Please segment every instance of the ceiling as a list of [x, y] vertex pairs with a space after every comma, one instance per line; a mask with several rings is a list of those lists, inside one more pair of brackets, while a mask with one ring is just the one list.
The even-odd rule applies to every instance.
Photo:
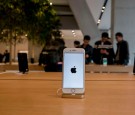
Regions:
[[61, 30], [62, 32], [62, 37], [65, 37], [69, 39], [75, 38], [73, 39], [83, 39], [83, 35], [81, 31], [79, 30]]
[[[99, 26], [97, 27], [101, 30], [109, 30], [110, 28], [111, 20], [110, 22], [111, 18], [111, 0], [108, 0], [108, 1], [104, 14], [103, 14], [101, 22]], [[86, 0], [88, 5], [91, 10], [91, 12], [95, 20], [95, 22], [97, 22], [100, 14], [101, 12], [102, 6], [104, 2], [104, 0]], [[81, 31], [79, 30], [75, 30], [76, 36], [73, 35], [72, 30], [62, 30], [62, 32], [64, 36], [64, 37], [68, 38], [77, 37], [82, 38], [83, 36]], [[50, 0], [50, 2], [51, 2], [55, 5], [68, 5], [68, 0]]]

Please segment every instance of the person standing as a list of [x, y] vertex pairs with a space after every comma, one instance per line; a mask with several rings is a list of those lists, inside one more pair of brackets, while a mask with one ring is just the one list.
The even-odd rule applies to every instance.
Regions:
[[114, 64], [115, 55], [114, 50], [112, 46], [112, 44], [110, 40], [109, 36], [107, 32], [103, 32], [101, 36], [101, 40], [96, 41], [95, 44], [93, 52], [93, 59], [94, 63], [99, 64], [103, 64], [103, 58], [106, 58], [107, 60], [107, 64], [109, 65]]
[[128, 65], [129, 61], [129, 49], [128, 42], [123, 39], [123, 34], [120, 32], [116, 33], [115, 35], [117, 43], [117, 47], [115, 59], [116, 64], [123, 65]]
[[91, 61], [92, 60], [93, 48], [91, 45], [89, 45], [91, 37], [89, 35], [85, 35], [83, 40], [83, 44], [79, 47], [82, 48], [84, 48], [85, 52], [85, 64], [89, 64]]
[[45, 66], [44, 70], [47, 72], [62, 72], [62, 68], [63, 56], [63, 51], [65, 47], [66, 49], [65, 42], [62, 38], [57, 38], [55, 39], [50, 41], [50, 43], [46, 44], [46, 47], [44, 49], [44, 57], [45, 63], [44, 61]]
[[4, 63], [7, 64], [5, 63], [9, 62], [10, 55], [8, 51], [9, 50], [5, 50], [4, 55]]

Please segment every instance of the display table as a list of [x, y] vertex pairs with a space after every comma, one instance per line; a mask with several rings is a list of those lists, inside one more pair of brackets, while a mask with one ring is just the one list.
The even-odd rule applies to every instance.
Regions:
[[74, 99], [62, 98], [56, 94], [57, 90], [57, 89], [61, 88], [62, 80], [62, 73], [56, 73], [34, 72], [30, 72], [27, 74], [22, 74], [14, 72], [10, 72], [6, 73], [1, 73], [0, 76], [0, 115], [135, 115], [135, 76], [131, 74], [125, 73], [86, 73], [86, 77], [85, 82], [86, 80], [85, 88], [86, 86], [85, 98], [83, 99]]
[[119, 65], [106, 65], [108, 66], [100, 65], [93, 64], [89, 64], [84, 67], [86, 67], [85, 71], [87, 72], [100, 73], [133, 73], [133, 66], [129, 66]]
[[[129, 66], [115, 65], [108, 65], [106, 66], [93, 64], [89, 64], [84, 66], [86, 67], [85, 70], [87, 73], [133, 73], [133, 66]], [[5, 64], [1, 64], [0, 67], [0, 72], [6, 71], [17, 70], [19, 71], [18, 67], [18, 63], [16, 64], [11, 64], [13, 65]], [[39, 66], [34, 64], [29, 64], [29, 71], [34, 71], [32, 70], [40, 71], [44, 71], [44, 67], [43, 66]]]

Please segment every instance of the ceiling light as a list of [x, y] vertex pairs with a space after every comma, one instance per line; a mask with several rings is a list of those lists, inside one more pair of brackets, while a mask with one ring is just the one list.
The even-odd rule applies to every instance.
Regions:
[[50, 2], [50, 5], [52, 5], [52, 2]]
[[103, 6], [102, 9], [105, 9], [105, 6]]
[[74, 30], [72, 30], [72, 33], [74, 33]]
[[101, 10], [101, 12], [104, 12], [104, 10]]
[[97, 23], [100, 23], [101, 22], [100, 18]]

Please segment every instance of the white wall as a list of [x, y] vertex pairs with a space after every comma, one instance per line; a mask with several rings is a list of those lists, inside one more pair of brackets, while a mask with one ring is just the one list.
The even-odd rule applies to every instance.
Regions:
[[[114, 11], [115, 9], [114, 18], [114, 35], [117, 32], [122, 32], [124, 36], [124, 39], [128, 41], [129, 45], [130, 55], [131, 63], [132, 65], [134, 61], [133, 57], [134, 58], [133, 52], [134, 54], [135, 50], [135, 0], [115, 0], [115, 4]], [[116, 43], [115, 38], [114, 39], [115, 42], [113, 43]], [[114, 44], [115, 46], [116, 48], [116, 44]]]
[[43, 46], [42, 45], [34, 44], [33, 46], [33, 43], [29, 41], [28, 49], [29, 53], [29, 62], [31, 58], [34, 58], [34, 61], [37, 62], [38, 62], [39, 56], [43, 48]]
[[5, 44], [1, 43], [0, 44], [0, 53], [3, 54], [5, 50], [9, 50], [9, 46]]
[[[23, 43], [19, 43], [16, 45], [15, 56], [15, 61], [17, 61], [17, 53], [20, 51], [28, 51], [28, 42], [26, 39]], [[10, 47], [8, 43], [8, 45], [4, 43], [0, 43], [0, 53], [4, 54], [4, 51], [7, 50], [10, 52]], [[12, 44], [12, 59], [14, 59], [14, 47]]]
[[[28, 40], [26, 40], [22, 43], [20, 43], [16, 45], [15, 57], [15, 61], [18, 61], [18, 59], [17, 55], [19, 51], [28, 51], [28, 56], [27, 54], [28, 58], [29, 63], [30, 62], [30, 58], [32, 58], [32, 51], [33, 49], [31, 43], [28, 42]], [[38, 45], [34, 45], [34, 56], [35, 62], [38, 62], [39, 56], [40, 53], [43, 47], [44, 46]], [[6, 50], [10, 51], [9, 46], [9, 45], [4, 44], [6, 43], [0, 43], [0, 53], [4, 54], [5, 49]], [[14, 46], [12, 46], [12, 61], [14, 58]]]
[[81, 45], [83, 43], [83, 39], [82, 38], [76, 39], [77, 38], [72, 39], [68, 38], [64, 38], [65, 44], [66, 47], [70, 48], [74, 48], [74, 41], [76, 40], [80, 41]]

